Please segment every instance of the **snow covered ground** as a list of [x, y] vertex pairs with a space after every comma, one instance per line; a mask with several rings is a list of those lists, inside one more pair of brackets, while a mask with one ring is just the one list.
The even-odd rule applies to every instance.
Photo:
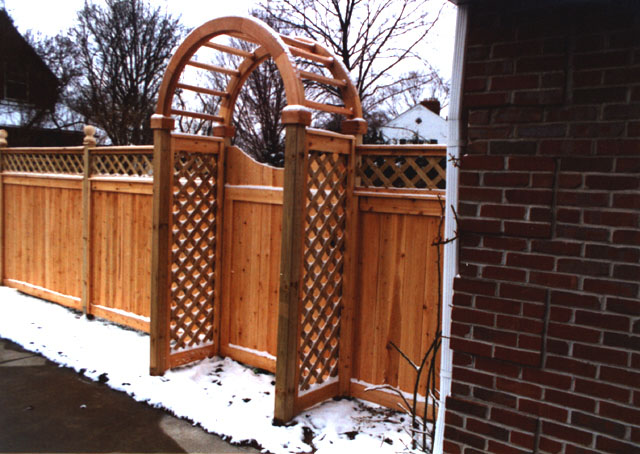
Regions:
[[80, 314], [53, 303], [30, 297], [6, 287], [0, 287], [0, 337], [11, 340], [60, 364], [72, 368], [93, 380], [105, 382], [112, 388], [125, 392], [138, 401], [163, 408], [235, 443], [255, 440], [266, 452], [283, 453], [315, 452], [319, 453], [354, 452], [396, 453], [404, 451], [411, 440], [405, 430], [408, 426], [407, 416], [377, 406], [356, 400], [328, 401], [306, 411], [285, 428], [271, 425], [274, 402], [274, 375], [257, 372], [232, 360], [215, 357], [168, 372], [162, 377], [149, 376], [149, 336], [99, 320], [90, 321]]

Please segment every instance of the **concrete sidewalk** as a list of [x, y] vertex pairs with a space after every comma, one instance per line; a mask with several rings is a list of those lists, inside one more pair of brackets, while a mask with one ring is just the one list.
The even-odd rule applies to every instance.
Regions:
[[135, 401], [127, 395], [85, 378], [68, 368], [62, 368], [40, 356], [27, 351], [11, 341], [0, 339], [0, 452], [103, 453], [107, 452], [140, 453], [160, 452], [165, 453], [221, 453], [260, 452], [255, 449], [230, 445], [218, 437], [160, 410]]

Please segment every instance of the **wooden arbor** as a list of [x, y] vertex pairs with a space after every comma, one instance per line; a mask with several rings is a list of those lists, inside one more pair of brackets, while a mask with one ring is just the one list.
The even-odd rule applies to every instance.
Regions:
[[[238, 95], [249, 75], [268, 58], [273, 59], [283, 79], [287, 102], [282, 118], [286, 128], [277, 345], [275, 421], [288, 421], [300, 410], [341, 392], [348, 387], [349, 376], [339, 372], [349, 368], [349, 335], [341, 339], [339, 334], [350, 322], [349, 307], [344, 305], [354, 284], [346, 277], [354, 262], [346, 252], [348, 242], [355, 236], [350, 218], [356, 211], [352, 197], [355, 160], [355, 145], [366, 130], [358, 96], [345, 68], [327, 49], [308, 39], [280, 36], [259, 20], [237, 17], [214, 19], [194, 30], [177, 50], [166, 71], [160, 92], [157, 110], [151, 121], [154, 131], [154, 177], [151, 334], [151, 373], [162, 374], [166, 369], [219, 353], [220, 319], [220, 293], [226, 270], [222, 268], [222, 205], [225, 180], [225, 153], [235, 132], [231, 120]], [[336, 87], [341, 95], [342, 105], [319, 103], [306, 99], [303, 79]], [[179, 107], [177, 93], [189, 92], [220, 99], [217, 113], [189, 111]], [[344, 115], [343, 134], [323, 133], [308, 129], [314, 110]], [[176, 117], [201, 119], [212, 123], [213, 138], [173, 133]], [[224, 75], [228, 78], [226, 91], [212, 90], [185, 77], [188, 67]], [[200, 50], [220, 52], [239, 57], [238, 67], [221, 67], [198, 58]], [[250, 50], [233, 46], [225, 37], [249, 43]]]

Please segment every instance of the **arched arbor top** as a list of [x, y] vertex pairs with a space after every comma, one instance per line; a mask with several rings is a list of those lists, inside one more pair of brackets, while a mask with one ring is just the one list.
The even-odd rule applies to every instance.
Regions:
[[[175, 52], [166, 70], [160, 90], [156, 114], [152, 120], [156, 127], [167, 127], [167, 119], [176, 117], [212, 121], [214, 135], [228, 136], [233, 134], [232, 121], [234, 109], [239, 93], [250, 75], [259, 65], [269, 58], [273, 59], [283, 80], [287, 105], [283, 114], [283, 123], [310, 123], [311, 112], [317, 111], [343, 115], [347, 121], [343, 125], [344, 132], [361, 135], [366, 129], [366, 124], [362, 118], [362, 109], [357, 91], [341, 61], [325, 47], [310, 39], [280, 35], [262, 21], [251, 17], [237, 17], [233, 16], [214, 19], [193, 30]], [[304, 86], [330, 85], [337, 96], [337, 102], [318, 102], [308, 98]], [[211, 106], [202, 112], [190, 110], [181, 99], [183, 92], [198, 96], [204, 105]], [[226, 90], [211, 89], [210, 77], [226, 77]], [[220, 61], [236, 62], [222, 67]], [[223, 54], [221, 58], [214, 58], [216, 53]]]

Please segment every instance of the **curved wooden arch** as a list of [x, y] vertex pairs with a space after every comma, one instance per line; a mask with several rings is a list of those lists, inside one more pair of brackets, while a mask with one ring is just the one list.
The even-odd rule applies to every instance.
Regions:
[[[349, 120], [363, 117], [359, 95], [344, 66], [328, 49], [313, 41], [305, 38], [293, 38], [279, 35], [263, 22], [255, 18], [234, 16], [214, 19], [193, 30], [185, 39], [174, 54], [168, 65], [160, 88], [156, 114], [166, 118], [182, 114], [208, 119], [225, 126], [231, 126], [233, 113], [239, 93], [247, 79], [256, 68], [269, 57], [273, 59], [283, 80], [288, 106], [302, 106], [308, 109], [342, 114]], [[237, 68], [221, 68], [205, 64], [200, 67], [232, 75], [224, 92], [201, 88], [202, 92], [223, 97], [217, 115], [178, 111], [171, 108], [176, 89], [187, 87], [179, 82], [182, 74], [196, 52], [203, 46], [233, 53], [239, 50], [226, 46], [216, 45], [210, 42], [213, 38], [224, 35], [257, 44], [257, 48], [251, 52], [239, 51], [245, 58]], [[338, 87], [343, 101], [343, 107], [306, 100], [303, 79], [308, 79]], [[311, 61], [328, 70], [331, 77], [302, 70], [296, 66], [294, 56]]]

